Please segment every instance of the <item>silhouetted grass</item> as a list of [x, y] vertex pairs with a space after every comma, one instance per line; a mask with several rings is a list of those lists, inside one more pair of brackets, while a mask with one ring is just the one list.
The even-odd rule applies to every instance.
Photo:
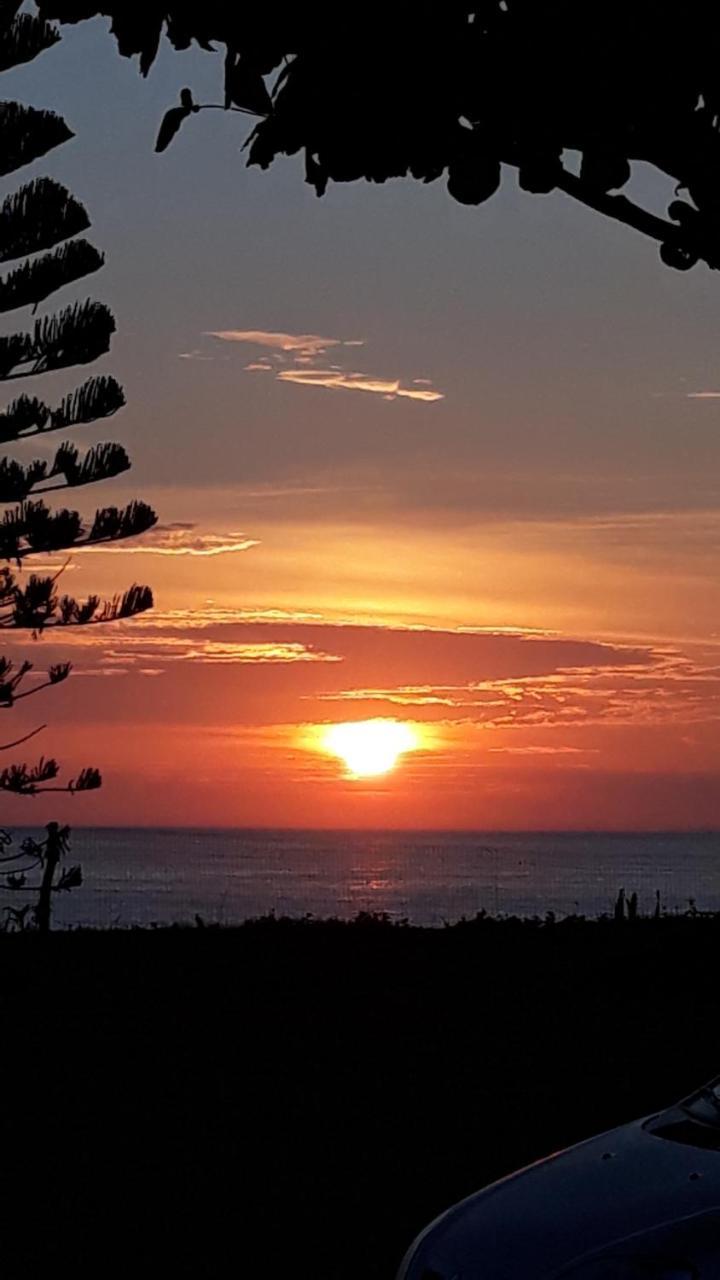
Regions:
[[354, 923], [262, 918], [234, 929], [206, 927], [0, 936], [5, 1166], [27, 1208], [42, 1189], [42, 1229], [7, 1236], [29, 1275], [52, 1257], [100, 1274], [123, 1254], [157, 1275], [307, 1277], [313, 1280], [389, 1280], [408, 1241], [432, 1215], [483, 1184], [551, 1150], [669, 1103], [720, 1070], [719, 916], [674, 916], [655, 919], [545, 922], [481, 918], [434, 931], [366, 915]]

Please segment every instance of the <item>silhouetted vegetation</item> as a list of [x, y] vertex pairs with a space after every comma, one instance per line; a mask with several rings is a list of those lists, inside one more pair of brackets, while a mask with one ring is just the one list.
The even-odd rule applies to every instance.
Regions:
[[[419, 6], [367, 4], [349, 11], [334, 3], [280, 9], [220, 0], [135, 5], [87, 0], [39, 0], [42, 15], [72, 23], [101, 13], [110, 17], [121, 54], [138, 57], [143, 75], [152, 67], [164, 32], [173, 47], [224, 51], [224, 95], [220, 103], [196, 104], [189, 89], [165, 118], [157, 144], [162, 151], [189, 116], [206, 105], [241, 111], [260, 117], [247, 142], [249, 164], [266, 168], [279, 156], [304, 153], [306, 179], [321, 196], [329, 183], [409, 177], [425, 183], [444, 178], [452, 197], [474, 206], [490, 198], [500, 185], [503, 166], [515, 168], [522, 189], [541, 195], [556, 190], [657, 240], [664, 263], [684, 271], [702, 259], [712, 268], [720, 266], [720, 101], [716, 70], [720, 17], [716, 7], [694, 0], [662, 10], [645, 0], [589, 7], [560, 0], [483, 0], [473, 3], [430, 3]], [[619, 192], [628, 184], [635, 161], [649, 165], [670, 178], [683, 198], [670, 201], [666, 218], [656, 216]], [[570, 151], [580, 156], [577, 168], [566, 162]]]
[[422, 929], [365, 917], [358, 923], [263, 920], [237, 927], [0, 936], [0, 1026], [13, 1029], [3, 1054], [7, 1078], [22, 1081], [24, 1098], [42, 1097], [43, 1109], [5, 1108], [3, 1134], [18, 1199], [34, 1207], [38, 1169], [51, 1192], [43, 1206], [43, 1232], [9, 1233], [4, 1242], [4, 1267], [41, 1275], [58, 1257], [85, 1275], [142, 1262], [157, 1275], [307, 1277], [313, 1280], [390, 1280], [409, 1241], [434, 1215], [487, 1182], [564, 1145], [668, 1105], [716, 1073], [720, 1052], [720, 999], [716, 977], [720, 918], [670, 916], [617, 926], [614, 921], [470, 921], [445, 929]]
[[[114, 442], [96, 445], [83, 452], [65, 440], [53, 452], [29, 462], [0, 457], [0, 503], [6, 507], [0, 529], [0, 630], [28, 630], [35, 639], [49, 628], [90, 625], [133, 616], [152, 606], [150, 588], [134, 585], [122, 595], [105, 601], [94, 595], [81, 601], [59, 591], [62, 567], [43, 576], [21, 576], [28, 558], [138, 535], [156, 523], [154, 511], [136, 500], [123, 509], [102, 506], [89, 520], [70, 508], [50, 509], [44, 495], [98, 482], [125, 472], [131, 464], [124, 448]], [[0, 207], [0, 263], [27, 259], [0, 278], [0, 314], [31, 307], [32, 315], [53, 294], [102, 268], [104, 257], [87, 240], [75, 237], [90, 226], [87, 212], [71, 193], [53, 179], [37, 177], [7, 195]], [[24, 330], [0, 336], [0, 383], [92, 363], [108, 351], [115, 324], [111, 311], [102, 302], [77, 300], [58, 312], [39, 316]], [[9, 893], [37, 892], [36, 907], [6, 907], [3, 920], [7, 929], [20, 930], [34, 923], [42, 932], [50, 928], [52, 892], [72, 889], [82, 881], [78, 867], [63, 868], [70, 831], [50, 822], [44, 841], [26, 840], [15, 853], [5, 832], [0, 832], [0, 874]], [[122, 388], [111, 376], [92, 377], [51, 407], [34, 394], [21, 394], [0, 410], [0, 442], [9, 443], [110, 417], [125, 404]], [[72, 138], [72, 131], [60, 116], [15, 102], [0, 102], [1, 174], [8, 175]], [[59, 765], [54, 758], [41, 757], [36, 763], [14, 763], [0, 769], [0, 791], [30, 797], [50, 791], [86, 792], [102, 785], [99, 769], [86, 766], [67, 782], [58, 783]], [[18, 3], [0, 5], [0, 71], [30, 60], [60, 39], [58, 29], [33, 15], [18, 13]], [[65, 681], [72, 670], [70, 662], [53, 663], [41, 679], [33, 680], [33, 662], [4, 653], [0, 658], [0, 708], [10, 709], [22, 700]], [[0, 751], [11, 751], [39, 733], [43, 726], [0, 745]], [[32, 882], [32, 871], [40, 872], [39, 883]]]
[[6, 906], [0, 929], [5, 932], [22, 932], [32, 927], [43, 933], [49, 932], [51, 924], [53, 893], [67, 892], [82, 885], [82, 871], [79, 865], [65, 866], [65, 859], [69, 852], [70, 828], [51, 821], [46, 827], [46, 837], [42, 840], [27, 836], [15, 849], [10, 834], [0, 830], [0, 871], [4, 874], [6, 890], [34, 895], [35, 903], [26, 902], [20, 907]]

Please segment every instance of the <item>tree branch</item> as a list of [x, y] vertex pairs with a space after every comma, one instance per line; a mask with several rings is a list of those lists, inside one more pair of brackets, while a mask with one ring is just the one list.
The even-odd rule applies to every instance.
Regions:
[[587, 207], [624, 224], [657, 241], [674, 249], [681, 255], [687, 255], [696, 260], [701, 257], [711, 269], [720, 269], [720, 256], [707, 245], [705, 237], [689, 235], [686, 227], [660, 217], [636, 205], [625, 196], [609, 194], [591, 186], [576, 175], [562, 169], [556, 183], [558, 188]]
[[53, 687], [58, 682], [48, 680], [35, 685], [31, 688], [21, 693], [13, 695], [13, 703], [33, 695], [46, 688]]
[[[46, 728], [46, 725], [41, 725], [24, 736], [12, 742], [0, 744], [0, 751], [11, 749], [26, 742], [34, 737]], [[23, 694], [16, 697], [23, 697], [28, 696], [28, 694]], [[48, 685], [44, 685], [37, 688], [48, 687]], [[35, 692], [33, 690], [29, 692]]]
[[660, 242], [674, 241], [679, 245], [685, 246], [685, 238], [680, 228], [675, 224], [646, 211], [635, 205], [625, 196], [608, 194], [590, 186], [579, 177], [563, 169], [557, 180], [557, 187], [573, 198], [596, 211], [619, 221]]

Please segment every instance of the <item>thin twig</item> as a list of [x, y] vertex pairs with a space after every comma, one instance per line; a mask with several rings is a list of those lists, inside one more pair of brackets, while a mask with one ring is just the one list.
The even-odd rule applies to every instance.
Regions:
[[61, 683], [48, 680], [33, 686], [33, 687], [21, 693], [14, 695], [13, 702], [32, 696], [38, 692], [46, 688], [53, 687], [55, 683]]
[[[24, 736], [12, 742], [4, 744], [0, 744], [0, 751], [12, 749], [28, 741], [33, 738], [47, 727], [44, 723]], [[26, 694], [17, 695], [15, 699], [28, 696], [27, 692]], [[48, 685], [38, 686], [39, 688], [48, 687], [50, 682], [48, 682]]]
[[222, 104], [195, 104], [197, 110], [216, 109], [246, 114], [259, 119], [263, 119], [267, 118], [267, 114], [259, 113], [246, 108], [236, 106], [226, 107]]

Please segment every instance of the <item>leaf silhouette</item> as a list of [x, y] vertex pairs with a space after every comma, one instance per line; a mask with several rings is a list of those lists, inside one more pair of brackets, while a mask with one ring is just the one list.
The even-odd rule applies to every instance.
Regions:
[[229, 108], [232, 104], [261, 116], [267, 116], [272, 108], [272, 101], [259, 70], [229, 50], [225, 66], [225, 105]]
[[181, 91], [181, 105], [168, 110], [162, 120], [156, 141], [155, 150], [158, 153], [164, 152], [177, 134], [183, 122], [189, 115], [198, 111], [199, 107], [194, 103], [191, 90], [186, 88]]
[[178, 132], [183, 122], [189, 116], [190, 111], [182, 107], [175, 107], [168, 110], [162, 120], [158, 134], [155, 147], [156, 154], [165, 151]]

